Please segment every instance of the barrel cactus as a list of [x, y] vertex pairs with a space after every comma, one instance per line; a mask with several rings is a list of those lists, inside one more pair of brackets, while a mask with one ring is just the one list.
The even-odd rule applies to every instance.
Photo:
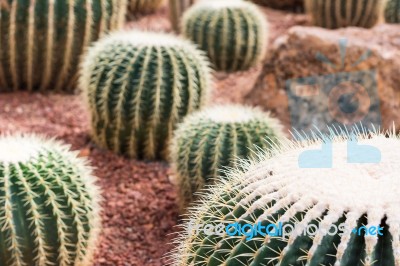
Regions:
[[129, 1], [129, 5], [128, 10], [129, 8], [130, 13], [137, 14], [137, 13], [144, 14], [153, 12], [160, 8], [164, 1], [165, 0], [127, 0]]
[[149, 159], [165, 159], [168, 155], [168, 145], [175, 127], [186, 115], [202, 107], [207, 101], [207, 96], [212, 84], [212, 79], [209, 64], [204, 54], [187, 41], [168, 34], [133, 31], [114, 33], [100, 41], [90, 49], [82, 65], [80, 81], [80, 87], [87, 99], [92, 119], [92, 135], [94, 140], [99, 146], [110, 149], [117, 153], [124, 154], [132, 158]]
[[239, 0], [231, 0], [227, 1], [200, 1], [188, 10], [184, 15], [182, 21], [182, 34], [189, 39], [196, 43], [202, 50], [206, 51], [215, 68], [219, 70], [230, 72], [242, 70], [246, 70], [258, 64], [263, 58], [266, 50], [268, 38], [268, 30], [266, 18], [256, 5], [251, 3]]
[[44, 90], [67, 91], [73, 90], [76, 82], [77, 67], [80, 56], [89, 44], [107, 31], [118, 29], [123, 25], [126, 8], [126, 0], [98, 0], [84, 1], [72, 0], [68, 1], [62, 0], [43, 1], [21, 0], [2, 0], [0, 8], [0, 91], [24, 89], [31, 91], [36, 90]]
[[[254, 266], [269, 265], [335, 265], [339, 266], [370, 265], [396, 266], [400, 264], [400, 216], [398, 211], [400, 178], [398, 178], [400, 169], [399, 160], [393, 151], [400, 147], [399, 137], [365, 132], [351, 141], [358, 140], [358, 150], [349, 149], [349, 137], [340, 136], [327, 139], [323, 142], [319, 140], [296, 142], [284, 141], [279, 149], [260, 156], [260, 160], [243, 166], [246, 170], [231, 172], [228, 180], [213, 187], [203, 199], [201, 204], [194, 207], [189, 215], [189, 220], [177, 241], [180, 245], [172, 254], [173, 266], [194, 265], [250, 265]], [[331, 169], [299, 168], [298, 157], [330, 143], [332, 147], [331, 153], [320, 152], [318, 157], [334, 161]], [[349, 153], [356, 159], [372, 155], [364, 152], [372, 147], [380, 150], [381, 159], [379, 163], [349, 163]]]
[[400, 23], [400, 0], [387, 0], [387, 4], [385, 10], [385, 18], [388, 23]]
[[223, 178], [225, 175], [222, 170], [227, 167], [236, 167], [239, 159], [246, 159], [252, 156], [257, 147], [263, 149], [271, 148], [272, 143], [276, 143], [283, 135], [282, 128], [278, 120], [270, 117], [269, 114], [253, 108], [234, 105], [212, 107], [188, 116], [176, 131], [171, 146], [171, 159], [176, 177], [176, 181], [180, 197], [179, 202], [182, 211], [195, 199], [194, 193], [197, 192], [206, 185], [210, 185], [218, 178]]
[[4, 266], [57, 265], [90, 265], [100, 228], [99, 205], [99, 192], [90, 168], [85, 160], [77, 157], [77, 153], [71, 152], [68, 146], [53, 140], [47, 140], [33, 136], [0, 136], [0, 143], [0, 265]]
[[338, 0], [305, 0], [306, 11], [311, 15], [314, 25], [326, 28], [334, 29], [344, 27], [354, 26], [359, 27], [370, 28], [377, 24], [382, 18], [385, 1], [379, 0], [362, 0], [358, 1]]

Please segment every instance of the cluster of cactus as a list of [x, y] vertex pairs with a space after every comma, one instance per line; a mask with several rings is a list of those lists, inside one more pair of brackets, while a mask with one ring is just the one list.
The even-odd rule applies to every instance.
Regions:
[[168, 158], [168, 146], [174, 129], [184, 116], [202, 107], [207, 102], [208, 92], [212, 85], [211, 71], [205, 55], [188, 41], [167, 34], [132, 31], [115, 33], [96, 43], [89, 51], [83, 61], [80, 80], [80, 85], [89, 106], [92, 120], [92, 136], [98, 145], [112, 150], [117, 153], [127, 155], [132, 158], [151, 159]]
[[181, 20], [182, 17], [184, 12], [197, 1], [195, 0], [169, 0], [169, 6], [170, 20], [173, 28], [175, 32], [180, 32]]
[[298, 8], [302, 8], [302, 7], [304, 4], [304, 0], [250, 0], [253, 2], [260, 5], [264, 5], [272, 8], [279, 9], [295, 10]]
[[[348, 137], [339, 136], [330, 138], [332, 145], [333, 158], [333, 168], [319, 169], [305, 169], [298, 166], [298, 156], [307, 150], [320, 148], [323, 141], [315, 140], [300, 142], [284, 141], [279, 149], [272, 151], [267, 155], [261, 155], [259, 160], [243, 166], [245, 170], [231, 172], [227, 180], [210, 189], [200, 205], [193, 207], [189, 215], [186, 231], [177, 239], [178, 247], [172, 254], [173, 266], [196, 265], [337, 265], [345, 266], [364, 265], [377, 265], [394, 266], [399, 264], [400, 229], [398, 207], [400, 203], [398, 196], [399, 178], [398, 159], [393, 149], [400, 148], [399, 136], [380, 134], [364, 133], [358, 137], [359, 145], [372, 145], [379, 149], [383, 157], [379, 164], [348, 164], [347, 159]], [[355, 156], [365, 156], [362, 148]]]
[[279, 121], [269, 116], [269, 114], [253, 108], [234, 105], [218, 106], [206, 109], [188, 116], [175, 132], [175, 135], [171, 145], [171, 159], [176, 175], [176, 181], [180, 197], [179, 201], [181, 210], [185, 210], [188, 205], [195, 199], [195, 193], [206, 186], [211, 184], [219, 178], [225, 178], [224, 168], [231, 167], [236, 167], [239, 159], [250, 159], [256, 149], [267, 149], [272, 147], [274, 142], [276, 144], [283, 135]]
[[229, 72], [242, 70], [246, 70], [256, 65], [263, 59], [267, 45], [268, 37], [267, 22], [263, 13], [254, 4], [240, 0], [231, 0], [229, 1], [201, 1], [189, 9], [184, 15], [182, 25], [182, 34], [189, 39], [198, 45], [202, 50], [206, 51], [211, 61], [216, 69]]
[[99, 192], [90, 168], [84, 159], [80, 158], [66, 146], [53, 140], [47, 140], [33, 136], [1, 136], [0, 142], [0, 265], [4, 266], [43, 265], [90, 265], [99, 232], [100, 222]]
[[391, 23], [400, 23], [400, 0], [387, 0], [387, 2], [385, 10], [385, 18], [386, 22]]
[[305, 0], [305, 5], [307, 13], [311, 15], [314, 25], [326, 28], [334, 29], [344, 27], [352, 26], [370, 28], [377, 24], [382, 17], [385, 1], [379, 0], [362, 0], [358, 1], [340, 0]]
[[68, 91], [74, 88], [79, 57], [90, 43], [98, 38], [107, 31], [122, 27], [124, 20], [126, 8], [126, 0], [115, 1], [111, 0], [103, 0], [81, 1], [75, 0], [67, 1], [63, 0], [43, 1], [21, 0], [1, 1], [0, 10], [0, 52], [0, 91], [24, 89], [29, 90], [45, 90]]
[[129, 4], [128, 5], [128, 9], [130, 13], [135, 14], [139, 13], [140, 14], [144, 14], [153, 12], [160, 8], [164, 2], [164, 0], [128, 0]]

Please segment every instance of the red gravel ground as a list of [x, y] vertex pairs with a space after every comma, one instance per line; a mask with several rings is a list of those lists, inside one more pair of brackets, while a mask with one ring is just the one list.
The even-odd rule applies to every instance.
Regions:
[[[96, 147], [91, 142], [88, 134], [89, 130], [88, 115], [78, 95], [53, 95], [31, 94], [23, 92], [0, 94], [0, 133], [11, 132], [32, 132], [54, 137], [71, 144], [73, 149], [80, 150], [83, 156], [88, 156], [92, 164], [96, 169], [95, 173], [99, 178], [99, 184], [104, 191], [103, 214], [103, 228], [99, 250], [96, 257], [95, 265], [140, 265], [153, 266], [166, 265], [166, 259], [164, 255], [172, 248], [170, 244], [179, 221], [179, 216], [175, 200], [177, 193], [168, 178], [169, 170], [167, 163], [159, 162], [143, 162], [127, 159]], [[214, 103], [236, 102], [240, 103], [255, 81], [260, 68], [256, 68], [249, 71], [230, 75], [220, 73], [216, 74], [217, 86], [213, 95]], [[292, 25], [305, 23], [305, 17], [301, 15], [296, 15], [265, 9], [271, 25], [271, 41], [288, 29]], [[170, 27], [166, 14], [166, 10], [161, 10], [159, 13], [141, 18], [134, 22], [130, 22], [127, 27], [134, 28], [164, 30], [168, 31]]]

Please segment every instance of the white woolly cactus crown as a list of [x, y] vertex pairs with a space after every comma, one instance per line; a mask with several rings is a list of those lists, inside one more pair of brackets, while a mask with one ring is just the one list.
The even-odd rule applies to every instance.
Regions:
[[77, 265], [86, 266], [92, 263], [93, 253], [97, 245], [98, 236], [101, 225], [100, 216], [100, 190], [95, 183], [96, 179], [92, 174], [92, 169], [85, 159], [78, 157], [78, 152], [72, 152], [68, 146], [54, 140], [32, 135], [0, 135], [0, 142], [0, 265], [8, 266], [51, 265]]
[[[184, 225], [185, 229], [191, 224], [227, 224], [238, 223], [291, 224], [294, 228], [293, 232], [285, 238], [274, 236], [257, 236], [248, 242], [244, 235], [228, 236], [226, 232], [222, 236], [204, 234], [204, 232], [185, 231], [175, 240], [178, 246], [171, 256], [173, 265], [331, 265], [339, 266], [369, 265], [400, 265], [400, 214], [398, 210], [400, 203], [400, 159], [395, 151], [400, 150], [400, 138], [394, 133], [358, 132], [358, 145], [371, 145], [380, 151], [381, 159], [379, 163], [348, 163], [348, 144], [352, 136], [331, 136], [323, 141], [318, 138], [300, 142], [286, 140], [271, 150], [259, 155], [259, 160], [251, 162], [242, 162], [241, 170], [231, 171], [228, 178], [210, 189], [198, 205], [193, 207], [188, 216], [189, 222]], [[304, 152], [321, 149], [323, 142], [332, 144], [333, 168], [299, 168], [299, 156]], [[381, 225], [384, 229], [383, 235], [356, 235], [350, 230], [364, 225], [368, 227]], [[348, 228], [342, 235], [329, 236], [327, 233], [333, 224], [337, 226], [341, 224]], [[304, 235], [303, 230], [310, 224], [316, 224], [319, 228], [314, 236]], [[364, 155], [366, 150], [352, 153], [357, 158]]]

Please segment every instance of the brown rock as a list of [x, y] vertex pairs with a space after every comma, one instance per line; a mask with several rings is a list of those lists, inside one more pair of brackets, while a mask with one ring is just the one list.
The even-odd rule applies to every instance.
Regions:
[[[383, 128], [390, 128], [393, 122], [400, 125], [400, 47], [400, 26], [392, 25], [380, 25], [370, 30], [357, 28], [350, 28], [338, 30], [329, 30], [313, 27], [293, 27], [287, 34], [276, 40], [254, 87], [246, 97], [246, 101], [253, 105], [258, 105], [276, 114], [288, 128], [309, 129], [315, 125], [320, 128], [325, 128], [327, 124], [345, 123], [348, 127], [359, 121], [368, 124], [382, 124]], [[345, 38], [348, 44], [342, 46], [347, 51], [342, 61], [339, 45], [340, 40]]]

